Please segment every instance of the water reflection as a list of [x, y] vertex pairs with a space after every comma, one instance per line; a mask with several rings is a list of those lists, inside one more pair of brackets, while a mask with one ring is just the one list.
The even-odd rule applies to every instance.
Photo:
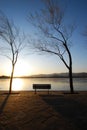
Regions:
[[13, 78], [12, 89], [14, 91], [22, 90], [23, 88], [23, 80], [19, 78], [15, 78], [14, 80]]
[[[13, 81], [13, 85], [12, 90], [16, 91], [19, 90], [27, 90], [25, 91], [33, 90], [32, 87], [33, 84], [48, 84], [50, 83], [52, 87], [51, 90], [70, 90], [69, 83], [69, 79], [67, 78], [14, 78]], [[77, 90], [86, 90], [87, 92], [87, 78], [76, 78], [72, 81], [74, 81], [74, 89]], [[10, 79], [0, 79], [0, 90], [9, 90], [9, 85]]]

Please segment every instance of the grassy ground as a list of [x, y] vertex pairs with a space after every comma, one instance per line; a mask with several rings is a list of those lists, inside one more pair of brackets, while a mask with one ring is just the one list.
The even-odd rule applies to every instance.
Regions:
[[77, 94], [65, 94], [62, 92], [53, 92], [53, 91], [48, 95], [47, 96], [47, 92], [37, 92], [36, 96], [34, 93], [35, 92], [31, 92], [27, 91], [29, 92], [19, 92], [14, 94], [9, 95], [5, 92], [0, 92], [0, 130], [86, 130], [87, 128], [87, 92], [80, 92]]

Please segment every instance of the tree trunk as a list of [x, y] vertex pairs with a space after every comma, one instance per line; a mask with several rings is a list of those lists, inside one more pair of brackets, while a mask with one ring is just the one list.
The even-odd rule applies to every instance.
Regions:
[[70, 88], [70, 92], [73, 93], [74, 93], [73, 82], [72, 69], [72, 64], [69, 69], [69, 76]]
[[12, 84], [14, 71], [14, 64], [12, 64], [12, 70], [10, 80], [10, 85], [9, 90], [9, 94], [11, 94], [12, 90]]
[[72, 69], [72, 57], [70, 52], [66, 43], [64, 45], [67, 51], [69, 58], [69, 68], [68, 66], [69, 71], [69, 75], [70, 87], [70, 92], [73, 93], [74, 93], [73, 82]]
[[70, 60], [69, 67], [69, 74], [70, 86], [70, 92], [73, 93], [74, 93], [73, 82], [72, 69], [72, 59], [71, 54], [68, 50], [69, 58], [69, 62]]

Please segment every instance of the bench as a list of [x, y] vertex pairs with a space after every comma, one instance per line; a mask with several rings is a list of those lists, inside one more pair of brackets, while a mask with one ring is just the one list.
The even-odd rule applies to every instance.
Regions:
[[36, 90], [39, 89], [48, 89], [48, 95], [49, 93], [49, 89], [51, 89], [51, 84], [33, 84], [33, 89], [35, 89], [35, 93], [36, 95]]

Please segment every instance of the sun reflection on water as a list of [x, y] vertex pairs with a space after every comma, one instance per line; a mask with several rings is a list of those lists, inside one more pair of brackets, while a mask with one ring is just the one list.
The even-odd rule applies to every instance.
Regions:
[[22, 90], [23, 88], [23, 80], [19, 78], [14, 78], [13, 81], [12, 86], [12, 90], [15, 91]]

